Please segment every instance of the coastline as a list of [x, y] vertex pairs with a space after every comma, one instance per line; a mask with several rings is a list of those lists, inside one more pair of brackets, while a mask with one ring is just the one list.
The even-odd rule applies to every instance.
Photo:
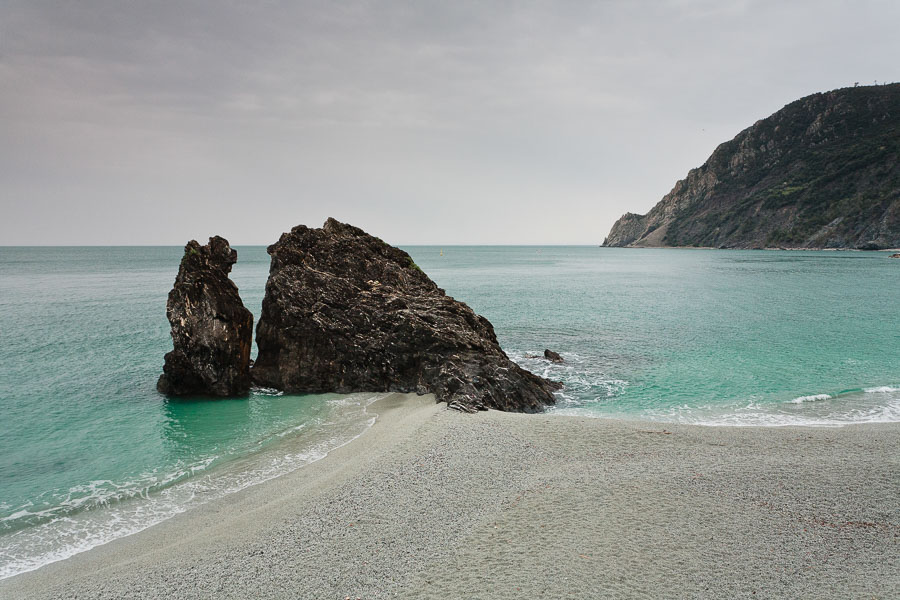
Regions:
[[866, 250], [858, 248], [816, 247], [746, 247], [748, 248], [734, 247], [696, 246], [661, 246], [647, 245], [635, 246], [631, 245], [619, 246], [606, 246], [602, 244], [598, 247], [605, 248], [651, 249], [694, 250], [749, 250], [772, 251], [799, 251], [814, 252], [818, 251], [835, 252], [861, 252], [868, 253], [891, 252], [900, 252], [899, 248], [883, 248], [872, 250]]
[[352, 598], [559, 597], [566, 595], [632, 597], [892, 597], [900, 593], [900, 423], [854, 425], [838, 428], [780, 427], [708, 427], [541, 414], [525, 415], [491, 411], [472, 415], [450, 411], [431, 396], [393, 394], [372, 404], [378, 421], [356, 440], [293, 472], [183, 513], [148, 529], [45, 567], [0, 581], [0, 598], [247, 598]]

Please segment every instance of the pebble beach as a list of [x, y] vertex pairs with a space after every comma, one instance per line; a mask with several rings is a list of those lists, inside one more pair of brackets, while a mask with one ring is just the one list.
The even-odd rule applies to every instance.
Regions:
[[144, 531], [28, 573], [0, 581], [1, 598], [573, 598], [596, 597], [639, 598], [893, 598], [900, 594], [900, 432], [898, 424], [859, 425], [836, 428], [754, 427], [708, 427], [551, 415], [524, 415], [489, 411], [472, 415], [451, 411], [430, 396], [392, 394], [372, 405], [378, 421], [362, 437], [297, 471], [184, 513]]

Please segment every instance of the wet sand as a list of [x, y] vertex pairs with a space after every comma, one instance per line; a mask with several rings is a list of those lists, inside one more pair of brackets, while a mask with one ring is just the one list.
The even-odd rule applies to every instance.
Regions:
[[180, 515], [147, 530], [0, 583], [0, 598], [600, 598], [900, 598], [900, 424], [860, 425], [838, 428], [716, 428], [545, 415], [523, 415], [492, 412], [469, 415], [447, 410], [430, 396], [394, 394], [373, 405], [379, 421], [359, 439], [292, 473]]

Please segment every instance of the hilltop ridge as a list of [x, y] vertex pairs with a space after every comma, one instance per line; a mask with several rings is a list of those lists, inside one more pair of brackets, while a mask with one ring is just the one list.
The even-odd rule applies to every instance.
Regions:
[[703, 165], [690, 171], [663, 199], [646, 214], [625, 213], [613, 226], [602, 245], [615, 247], [826, 248], [884, 249], [900, 247], [900, 82], [886, 85], [852, 87], [814, 94], [793, 102], [737, 134], [732, 140], [720, 144]]

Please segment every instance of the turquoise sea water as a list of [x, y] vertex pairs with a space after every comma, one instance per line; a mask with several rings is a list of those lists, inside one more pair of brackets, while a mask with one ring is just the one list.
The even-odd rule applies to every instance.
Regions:
[[[503, 348], [524, 367], [566, 383], [554, 412], [726, 425], [827, 425], [900, 420], [900, 262], [880, 253], [604, 249], [593, 247], [443, 247], [406, 248], [439, 285], [493, 322]], [[366, 408], [377, 394], [288, 396], [257, 389], [246, 399], [211, 401], [166, 399], [154, 390], [164, 353], [171, 348], [164, 305], [181, 257], [182, 248], [0, 248], [0, 411], [0, 578], [27, 570], [143, 528], [193, 506], [302, 466], [362, 433], [374, 417]], [[233, 275], [247, 306], [258, 316], [268, 269], [268, 257], [263, 247], [240, 248]], [[560, 351], [567, 362], [556, 366], [530, 357], [546, 348]]]

